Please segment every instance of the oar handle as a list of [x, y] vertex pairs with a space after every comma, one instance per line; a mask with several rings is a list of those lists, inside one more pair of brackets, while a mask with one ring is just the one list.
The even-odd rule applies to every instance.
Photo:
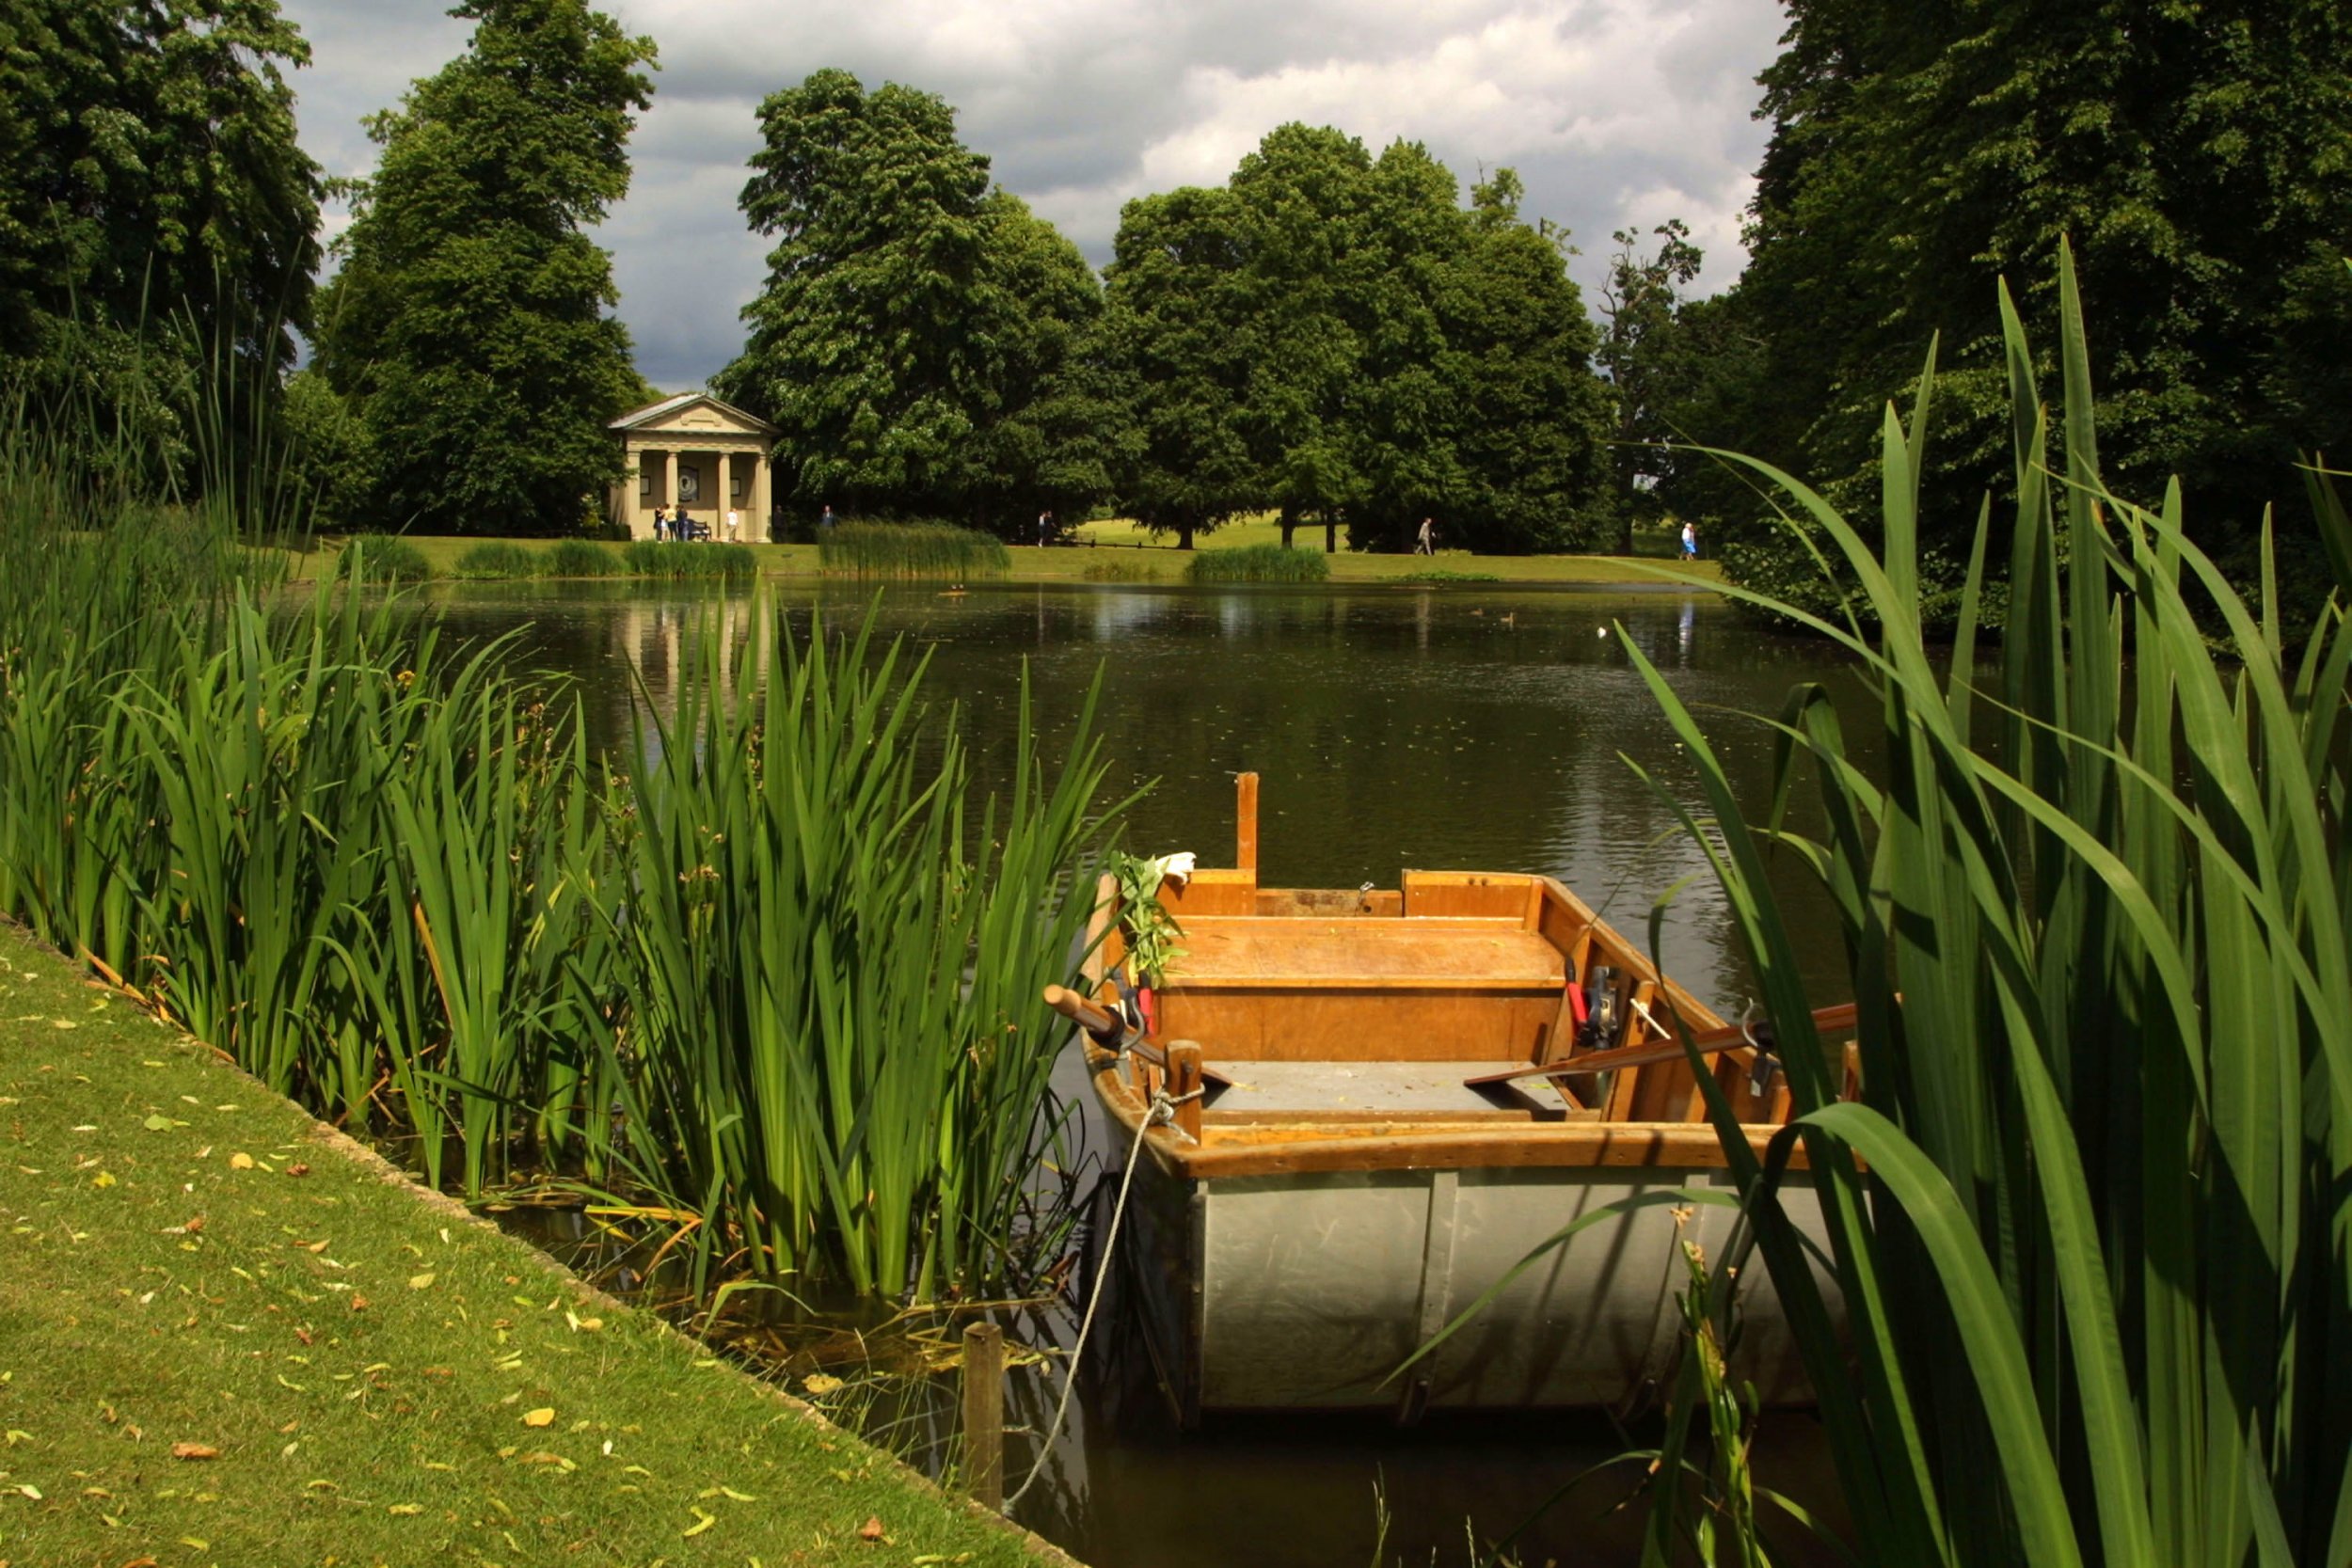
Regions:
[[1118, 1045], [1125, 1032], [1123, 1025], [1114, 1016], [1078, 992], [1057, 985], [1048, 985], [1043, 988], [1042, 998], [1046, 1005], [1071, 1021], [1099, 1041], [1107, 1045]]

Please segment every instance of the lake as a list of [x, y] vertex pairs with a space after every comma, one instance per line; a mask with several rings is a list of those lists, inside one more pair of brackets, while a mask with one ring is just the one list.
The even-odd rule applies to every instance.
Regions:
[[[1151, 786], [1130, 815], [1129, 847], [1151, 853], [1194, 849], [1204, 865], [1232, 863], [1234, 772], [1262, 774], [1261, 878], [1267, 886], [1394, 886], [1401, 868], [1534, 871], [1559, 877], [1636, 940], [1667, 894], [1658, 946], [1666, 971], [1731, 1018], [1753, 990], [1705, 858], [1636, 767], [1685, 803], [1698, 800], [1692, 768], [1625, 650], [1633, 641], [1695, 711], [1752, 815], [1770, 806], [1773, 734], [1741, 714], [1776, 714], [1792, 683], [1820, 680], [1838, 697], [1851, 740], [1862, 740], [1868, 696], [1850, 662], [1820, 641], [1776, 636], [1706, 595], [1548, 589], [1204, 589], [1124, 585], [974, 586], [969, 593], [787, 584], [771, 590], [795, 622], [848, 630], [872, 607], [879, 629], [929, 658], [928, 691], [961, 713], [982, 778], [1004, 776], [1025, 670], [1046, 754], [1058, 753], [1097, 675], [1113, 796]], [[1436, 1421], [1407, 1433], [1359, 1421], [1228, 1420], [1184, 1435], [1096, 1366], [1047, 1472], [1018, 1517], [1098, 1568], [1373, 1562], [1380, 1533], [1376, 1489], [1391, 1517], [1380, 1560], [1466, 1561], [1465, 1521], [1484, 1539], [1509, 1531], [1576, 1474], [1633, 1444], [1600, 1416]], [[479, 584], [432, 590], [456, 635], [518, 634], [522, 657], [580, 682], [595, 743], [625, 744], [641, 692], [658, 709], [700, 636], [747, 637], [755, 615], [748, 595], [725, 599], [714, 623], [705, 594], [602, 584]], [[1587, 1482], [1518, 1543], [1521, 1561], [1632, 1562], [1641, 1512], [1609, 1513], [1632, 1486], [1630, 1470]], [[1845, 962], [1827, 903], [1785, 863], [1779, 870], [1816, 1004], [1845, 1000]], [[1810, 1417], [1772, 1413], [1759, 1449], [1764, 1479], [1821, 1502], [1828, 1472]], [[1015, 1416], [1043, 1420], [1051, 1402], [1036, 1379], [1013, 1391]], [[1008, 1477], [1016, 1482], [1027, 1461], [1018, 1436], [1009, 1442]], [[1028, 1331], [1058, 1338], [1068, 1324], [1042, 1322]]]

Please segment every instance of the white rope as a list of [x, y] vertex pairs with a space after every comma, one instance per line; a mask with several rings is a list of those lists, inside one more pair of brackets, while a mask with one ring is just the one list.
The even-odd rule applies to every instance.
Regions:
[[[1132, 1181], [1151, 1128], [1173, 1120], [1175, 1103], [1163, 1091], [1155, 1094], [1133, 1143], [1098, 1266], [1097, 1274], [1070, 1358], [1067, 1378], [1053, 1419], [1043, 1436], [1035, 1460], [1025, 1481], [1003, 1503], [1001, 1512], [1008, 1515], [1037, 1480], [1052, 1455], [1053, 1446], [1064, 1425], [1081, 1366], [1086, 1343], [1113, 1267], [1115, 1249]], [[1199, 1091], [1182, 1098], [1195, 1098]]]

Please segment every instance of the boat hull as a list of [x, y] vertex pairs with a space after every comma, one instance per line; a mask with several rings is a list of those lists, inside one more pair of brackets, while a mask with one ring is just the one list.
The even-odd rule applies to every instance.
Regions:
[[[1189, 1425], [1208, 1411], [1391, 1411], [1409, 1420], [1426, 1408], [1635, 1407], [1658, 1397], [1679, 1351], [1685, 1241], [1712, 1259], [1728, 1244], [1736, 1212], [1723, 1168], [1441, 1168], [1188, 1179], [1146, 1161], [1135, 1196], [1143, 1324], [1177, 1417]], [[1779, 1304], [1761, 1267], [1748, 1273], [1731, 1370], [1768, 1403], [1808, 1403], [1811, 1397]], [[1419, 1363], [1398, 1374], [1410, 1356], [1548, 1240], [1581, 1219], [1585, 1227], [1504, 1284], [1489, 1303]], [[1820, 1243], [1820, 1213], [1804, 1175], [1791, 1178], [1789, 1210]]]

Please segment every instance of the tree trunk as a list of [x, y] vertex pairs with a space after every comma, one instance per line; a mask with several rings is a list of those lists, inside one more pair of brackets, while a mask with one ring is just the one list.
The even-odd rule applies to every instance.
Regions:
[[1179, 538], [1178, 548], [1184, 551], [1192, 551], [1195, 546], [1195, 526], [1192, 520], [1186, 519], [1178, 524]]
[[1336, 554], [1338, 549], [1337, 541], [1337, 521], [1327, 515], [1325, 521], [1326, 543], [1325, 546], [1327, 554]]
[[1295, 531], [1297, 521], [1297, 514], [1294, 507], [1286, 504], [1281, 511], [1279, 520], [1281, 545], [1285, 551], [1293, 547]]

